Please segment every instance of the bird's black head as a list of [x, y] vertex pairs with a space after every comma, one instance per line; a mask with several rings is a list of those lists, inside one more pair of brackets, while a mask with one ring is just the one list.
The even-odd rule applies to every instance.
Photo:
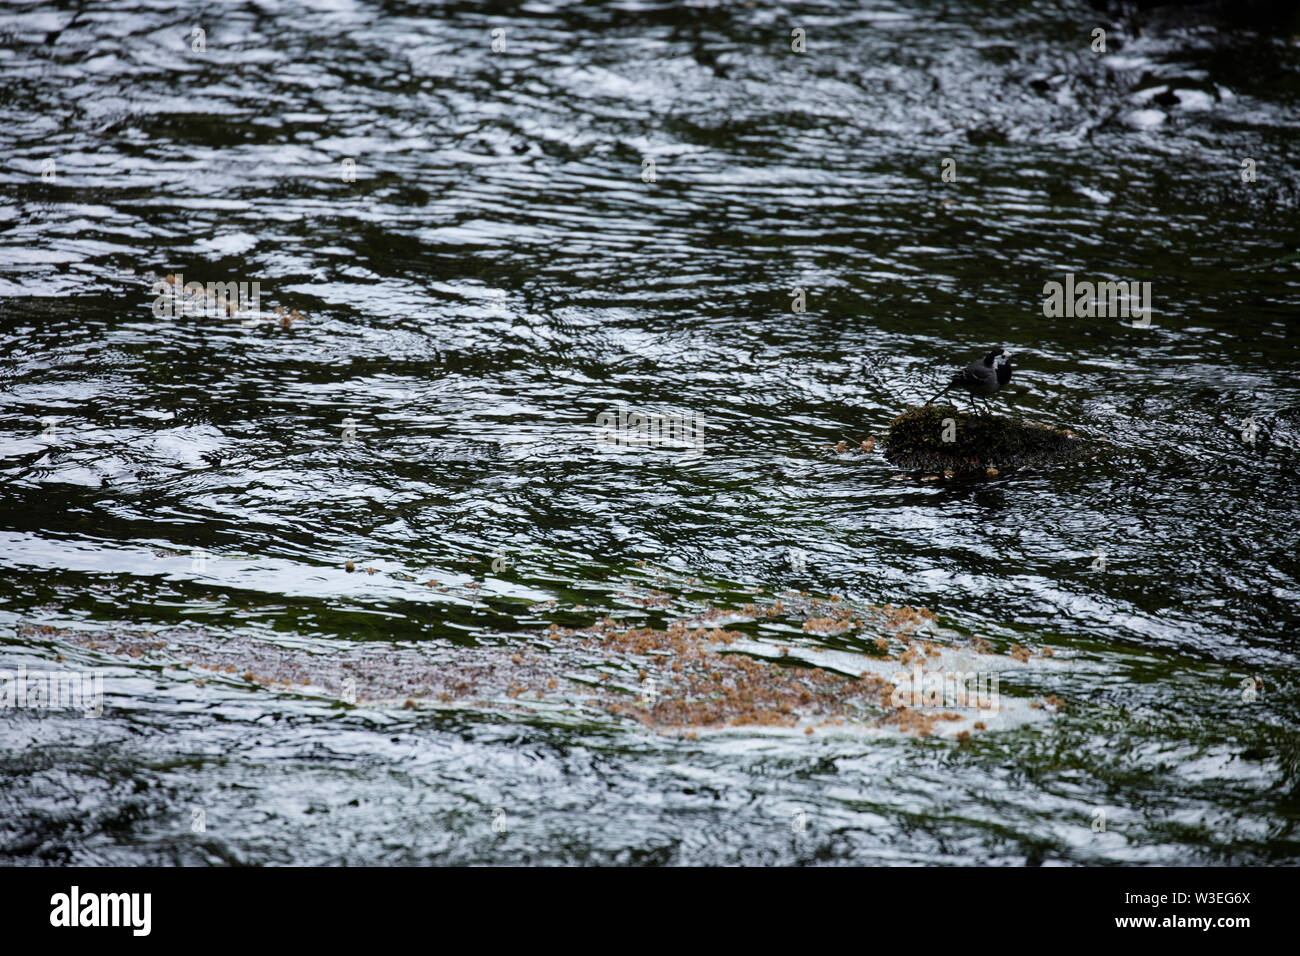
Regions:
[[996, 359], [1000, 356], [1004, 355], [1004, 350], [1000, 347], [998, 347], [989, 352], [983, 360], [983, 364], [987, 367], [993, 367]]

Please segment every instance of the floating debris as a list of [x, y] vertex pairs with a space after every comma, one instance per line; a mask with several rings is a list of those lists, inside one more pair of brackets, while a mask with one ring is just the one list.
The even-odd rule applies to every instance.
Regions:
[[[21, 625], [19, 634], [133, 659], [201, 687], [220, 681], [356, 705], [406, 710], [459, 707], [536, 713], [540, 709], [627, 719], [654, 731], [693, 739], [700, 731], [753, 726], [808, 734], [814, 724], [858, 732], [887, 729], [924, 736], [985, 729], [983, 705], [918, 705], [914, 689], [910, 707], [902, 695], [904, 686], [949, 670], [970, 672], [975, 654], [993, 654], [991, 643], [975, 637], [963, 651], [942, 644], [953, 636], [936, 630], [936, 615], [927, 609], [892, 605], [855, 607], [838, 595], [823, 600], [788, 591], [770, 603], [694, 610], [694, 618], [758, 622], [757, 634], [676, 620], [663, 626], [632, 626], [607, 615], [586, 626], [566, 627], [556, 623], [521, 640], [518, 635], [469, 647], [446, 639], [388, 644], [331, 642], [319, 647], [285, 646], [239, 633], [217, 637], [200, 630], [128, 633], [66, 630], [44, 625]], [[1013, 644], [1010, 656], [989, 662], [993, 671], [1028, 663], [1030, 650]], [[786, 632], [779, 644], [762, 630], [775, 625]], [[1063, 705], [1057, 698], [1045, 699], [1054, 713]], [[808, 655], [816, 653], [825, 666], [813, 666]], [[1022, 709], [1046, 716], [1047, 706]]]

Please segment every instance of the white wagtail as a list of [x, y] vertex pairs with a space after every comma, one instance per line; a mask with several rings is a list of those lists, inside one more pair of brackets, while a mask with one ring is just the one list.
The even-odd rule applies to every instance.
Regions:
[[931, 404], [953, 387], [959, 387], [965, 390], [973, 397], [987, 398], [995, 393], [1011, 379], [1012, 369], [1003, 349], [999, 347], [991, 351], [982, 359], [978, 359], [954, 374], [949, 384], [926, 404]]

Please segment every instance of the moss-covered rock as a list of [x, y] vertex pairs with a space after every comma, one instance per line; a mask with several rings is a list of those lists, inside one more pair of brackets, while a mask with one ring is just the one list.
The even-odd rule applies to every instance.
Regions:
[[883, 452], [888, 460], [903, 469], [941, 473], [949, 470], [956, 475], [984, 474], [988, 468], [1006, 469], [1037, 465], [1070, 457], [1081, 451], [1082, 443], [1072, 432], [1036, 422], [1020, 421], [989, 414], [970, 415], [950, 406], [927, 405], [909, 408], [892, 422]]

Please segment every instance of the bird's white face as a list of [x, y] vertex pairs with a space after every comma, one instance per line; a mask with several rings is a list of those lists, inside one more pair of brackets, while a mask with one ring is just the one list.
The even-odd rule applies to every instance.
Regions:
[[995, 368], [999, 368], [1007, 363], [1009, 360], [1008, 356], [1004, 353], [995, 357], [994, 364]]

